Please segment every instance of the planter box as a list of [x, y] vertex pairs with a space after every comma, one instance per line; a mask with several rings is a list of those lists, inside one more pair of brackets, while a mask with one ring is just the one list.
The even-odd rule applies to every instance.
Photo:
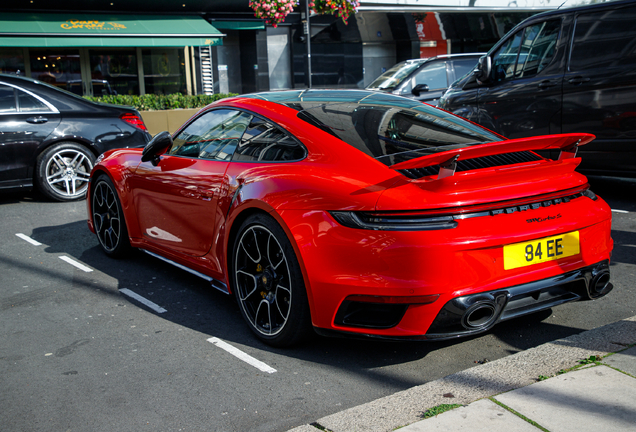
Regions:
[[169, 131], [171, 134], [175, 132], [189, 119], [201, 109], [197, 108], [195, 109], [182, 109], [168, 110], [146, 111], [140, 111], [143, 120], [151, 135], [155, 135], [160, 132], [165, 131]]

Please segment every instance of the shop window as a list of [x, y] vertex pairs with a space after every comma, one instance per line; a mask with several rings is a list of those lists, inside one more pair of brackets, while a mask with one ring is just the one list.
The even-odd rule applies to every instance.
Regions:
[[11, 74], [15, 74], [19, 72], [19, 75], [25, 76], [24, 52], [22, 48], [0, 48], [0, 73]]
[[124, 94], [139, 95], [139, 82], [137, 62], [137, 58], [135, 50], [90, 50], [89, 53], [93, 93], [94, 96], [99, 96], [111, 94]]
[[76, 85], [81, 86], [81, 77], [80, 56], [78, 50], [67, 50], [59, 49], [41, 50], [31, 49], [29, 54], [30, 58], [31, 72], [31, 77], [38, 80], [51, 84], [64, 89], [69, 89]]
[[155, 48], [142, 50], [143, 65], [144, 73], [145, 92], [149, 94], [163, 94], [186, 93], [185, 62], [183, 49], [173, 48]]

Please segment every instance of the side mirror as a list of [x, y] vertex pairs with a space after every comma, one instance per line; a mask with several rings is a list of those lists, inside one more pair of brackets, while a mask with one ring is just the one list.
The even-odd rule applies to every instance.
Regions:
[[167, 131], [163, 131], [153, 137], [143, 149], [141, 161], [144, 162], [151, 161], [153, 165], [157, 165], [159, 161], [159, 155], [163, 153], [172, 146], [173, 142], [171, 134]]
[[479, 58], [474, 74], [479, 84], [483, 84], [488, 83], [491, 72], [492, 66], [492, 62], [491, 58], [487, 55], [486, 55]]
[[429, 90], [429, 88], [427, 84], [418, 84], [413, 88], [411, 92], [414, 96], [419, 97], [421, 92], [428, 92]]

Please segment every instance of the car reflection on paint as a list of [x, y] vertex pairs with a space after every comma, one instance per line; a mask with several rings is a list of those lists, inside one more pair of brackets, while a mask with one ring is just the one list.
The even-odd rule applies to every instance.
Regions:
[[[591, 191], [585, 177], [578, 172], [577, 148], [595, 138], [587, 134], [552, 135], [508, 140], [482, 127], [417, 101], [379, 92], [310, 90], [261, 93], [220, 100], [198, 113], [172, 136], [163, 131], [144, 148], [109, 151], [93, 170], [89, 187], [88, 224], [107, 255], [124, 257], [132, 246], [208, 280], [214, 288], [235, 296], [247, 325], [260, 340], [277, 347], [298, 343], [314, 331], [320, 334], [390, 339], [438, 340], [471, 335], [489, 330], [496, 323], [567, 302], [604, 296], [612, 289], [609, 275], [611, 211], [605, 202]], [[533, 150], [559, 151], [557, 160], [544, 159]]]

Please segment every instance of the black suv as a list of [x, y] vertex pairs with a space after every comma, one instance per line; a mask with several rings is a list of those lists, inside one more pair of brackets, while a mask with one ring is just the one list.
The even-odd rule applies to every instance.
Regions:
[[636, 0], [612, 2], [545, 12], [526, 19], [505, 36], [479, 61], [474, 74], [470, 74], [452, 85], [439, 102], [440, 107], [478, 123], [509, 138], [558, 133], [584, 132], [596, 135], [596, 140], [580, 148], [582, 158], [581, 169], [589, 174], [605, 174], [636, 177], [636, 24]]
[[485, 53], [474, 53], [470, 54], [457, 54], [443, 55], [430, 58], [409, 60], [398, 63], [371, 83], [366, 89], [383, 91], [419, 100], [428, 103], [435, 104], [452, 82], [473, 70], [478, 60]]

